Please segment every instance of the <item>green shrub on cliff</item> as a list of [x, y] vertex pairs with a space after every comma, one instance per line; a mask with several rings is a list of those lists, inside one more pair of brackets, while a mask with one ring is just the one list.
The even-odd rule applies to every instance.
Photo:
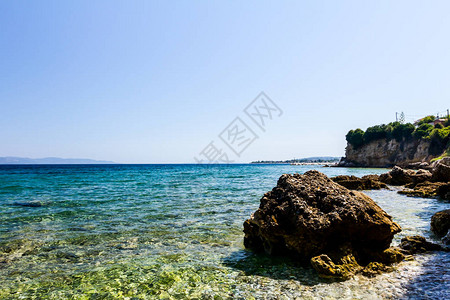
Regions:
[[438, 155], [442, 154], [442, 152], [450, 147], [450, 127], [446, 127], [441, 129], [436, 128], [432, 130], [429, 137], [426, 137], [431, 140], [429, 151], [430, 154], [435, 156]]
[[351, 130], [347, 133], [346, 138], [347, 142], [353, 146], [355, 148], [357, 148], [363, 145], [364, 143], [364, 131], [358, 128], [359, 129], [353, 130]]
[[393, 128], [391, 136], [398, 141], [402, 141], [403, 139], [408, 140], [412, 138], [412, 133], [414, 132], [415, 128], [415, 126], [414, 125], [410, 123], [405, 123], [407, 124], [396, 124]]
[[439, 129], [443, 129], [444, 127], [444, 125], [440, 123], [436, 123], [434, 126], [434, 128]]
[[381, 125], [377, 125], [372, 127], [370, 127], [365, 131], [363, 138], [365, 143], [368, 143], [374, 140], [385, 138], [386, 138], [388, 133], [387, 130], [387, 125], [383, 125], [385, 124]]
[[361, 129], [351, 130], [347, 133], [346, 138], [347, 142], [355, 148], [358, 148], [375, 140], [384, 139], [390, 140], [394, 139], [399, 142], [404, 141], [426, 139], [431, 140], [432, 144], [431, 146], [437, 150], [435, 151], [442, 151], [442, 148], [450, 147], [450, 119], [444, 123], [445, 127], [441, 124], [433, 126], [434, 125], [428, 124], [432, 122], [437, 118], [434, 116], [427, 116], [419, 121], [417, 127], [410, 123], [403, 124], [399, 122], [392, 122], [386, 125], [385, 124], [369, 127], [365, 132]]
[[422, 123], [418, 128], [417, 127], [413, 133], [413, 137], [417, 139], [422, 139], [420, 138], [428, 137], [433, 129], [433, 126], [429, 124], [425, 123]]
[[443, 143], [447, 143], [450, 135], [450, 127], [446, 127], [444, 128], [436, 128], [431, 131], [430, 136], [431, 140]]
[[432, 115], [430, 115], [428, 116], [423, 118], [419, 121], [417, 125], [419, 126], [423, 124], [427, 124], [432, 122], [436, 120], [436, 117]]

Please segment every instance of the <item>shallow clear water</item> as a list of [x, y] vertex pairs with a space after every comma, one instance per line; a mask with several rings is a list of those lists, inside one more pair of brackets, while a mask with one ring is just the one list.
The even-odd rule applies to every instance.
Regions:
[[[73, 166], [0, 166], [0, 298], [102, 299], [106, 298], [179, 299], [189, 298], [208, 299], [236, 298], [241, 299], [325, 299], [446, 298], [450, 277], [450, 255], [443, 252], [418, 256], [415, 261], [401, 263], [395, 272], [381, 275], [371, 279], [359, 276], [344, 282], [331, 282], [319, 279], [311, 269], [303, 268], [291, 260], [255, 254], [243, 248], [242, 224], [259, 205], [259, 200], [264, 193], [274, 187], [279, 176], [284, 173], [303, 173], [312, 166], [268, 165], [149, 165]], [[401, 225], [404, 230], [395, 238], [394, 245], [405, 235], [418, 234], [434, 239], [429, 230], [429, 220], [434, 212], [449, 208], [449, 203], [433, 199], [409, 198], [391, 191], [366, 192]], [[386, 172], [381, 169], [352, 169], [315, 167], [328, 175], [351, 174], [358, 176]]]

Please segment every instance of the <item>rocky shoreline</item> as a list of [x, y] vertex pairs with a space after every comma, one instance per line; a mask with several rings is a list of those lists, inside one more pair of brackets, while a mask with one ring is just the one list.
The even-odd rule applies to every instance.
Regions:
[[434, 244], [419, 236], [408, 236], [402, 239], [399, 245], [391, 247], [393, 236], [402, 230], [382, 208], [360, 190], [389, 189], [389, 186], [404, 186], [399, 192], [408, 196], [431, 197], [439, 197], [444, 200], [450, 200], [450, 158], [444, 158], [425, 169], [414, 170], [395, 167], [387, 173], [379, 175], [370, 175], [359, 178], [355, 176], [337, 176], [332, 179], [317, 171], [309, 171], [304, 174], [282, 175], [274, 188], [262, 197], [259, 209], [244, 223], [244, 247], [257, 251], [263, 251], [272, 255], [285, 255], [293, 257], [304, 264], [312, 266], [321, 277], [346, 280], [358, 273], [369, 277], [394, 270], [396, 264], [404, 260], [412, 260], [415, 254], [430, 251], [448, 251], [447, 246], [450, 242], [450, 210], [437, 213], [431, 220], [431, 228], [435, 235], [442, 238], [442, 244]]
[[430, 165], [426, 164], [426, 169], [419, 168], [418, 170], [410, 168], [406, 169], [396, 166], [389, 172], [381, 175], [367, 175], [360, 178], [353, 176], [335, 176], [332, 180], [350, 189], [359, 190], [365, 190], [386, 188], [390, 185], [404, 187], [398, 193], [414, 197], [419, 197], [430, 198], [439, 197], [445, 200], [450, 200], [450, 157], [446, 157]]

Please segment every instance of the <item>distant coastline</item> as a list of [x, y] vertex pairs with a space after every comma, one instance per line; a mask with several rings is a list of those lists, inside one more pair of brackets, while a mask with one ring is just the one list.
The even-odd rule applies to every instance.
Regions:
[[341, 158], [340, 157], [324, 156], [322, 157], [311, 157], [298, 159], [294, 159], [281, 161], [269, 160], [271, 161], [252, 161], [251, 164], [300, 164], [298, 165], [307, 164], [322, 164], [337, 163], [339, 162]]
[[41, 164], [45, 165], [50, 164], [117, 164], [112, 161], [106, 161], [89, 159], [77, 158], [60, 158], [56, 157], [38, 158], [11, 157], [0, 157], [0, 165], [24, 165]]

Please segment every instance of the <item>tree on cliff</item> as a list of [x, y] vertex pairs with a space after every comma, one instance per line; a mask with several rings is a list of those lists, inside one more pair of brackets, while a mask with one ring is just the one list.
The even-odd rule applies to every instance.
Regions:
[[358, 129], [355, 130], [351, 130], [347, 133], [346, 138], [347, 142], [353, 146], [353, 147], [357, 148], [363, 145], [364, 143], [364, 132], [363, 130], [358, 128]]

